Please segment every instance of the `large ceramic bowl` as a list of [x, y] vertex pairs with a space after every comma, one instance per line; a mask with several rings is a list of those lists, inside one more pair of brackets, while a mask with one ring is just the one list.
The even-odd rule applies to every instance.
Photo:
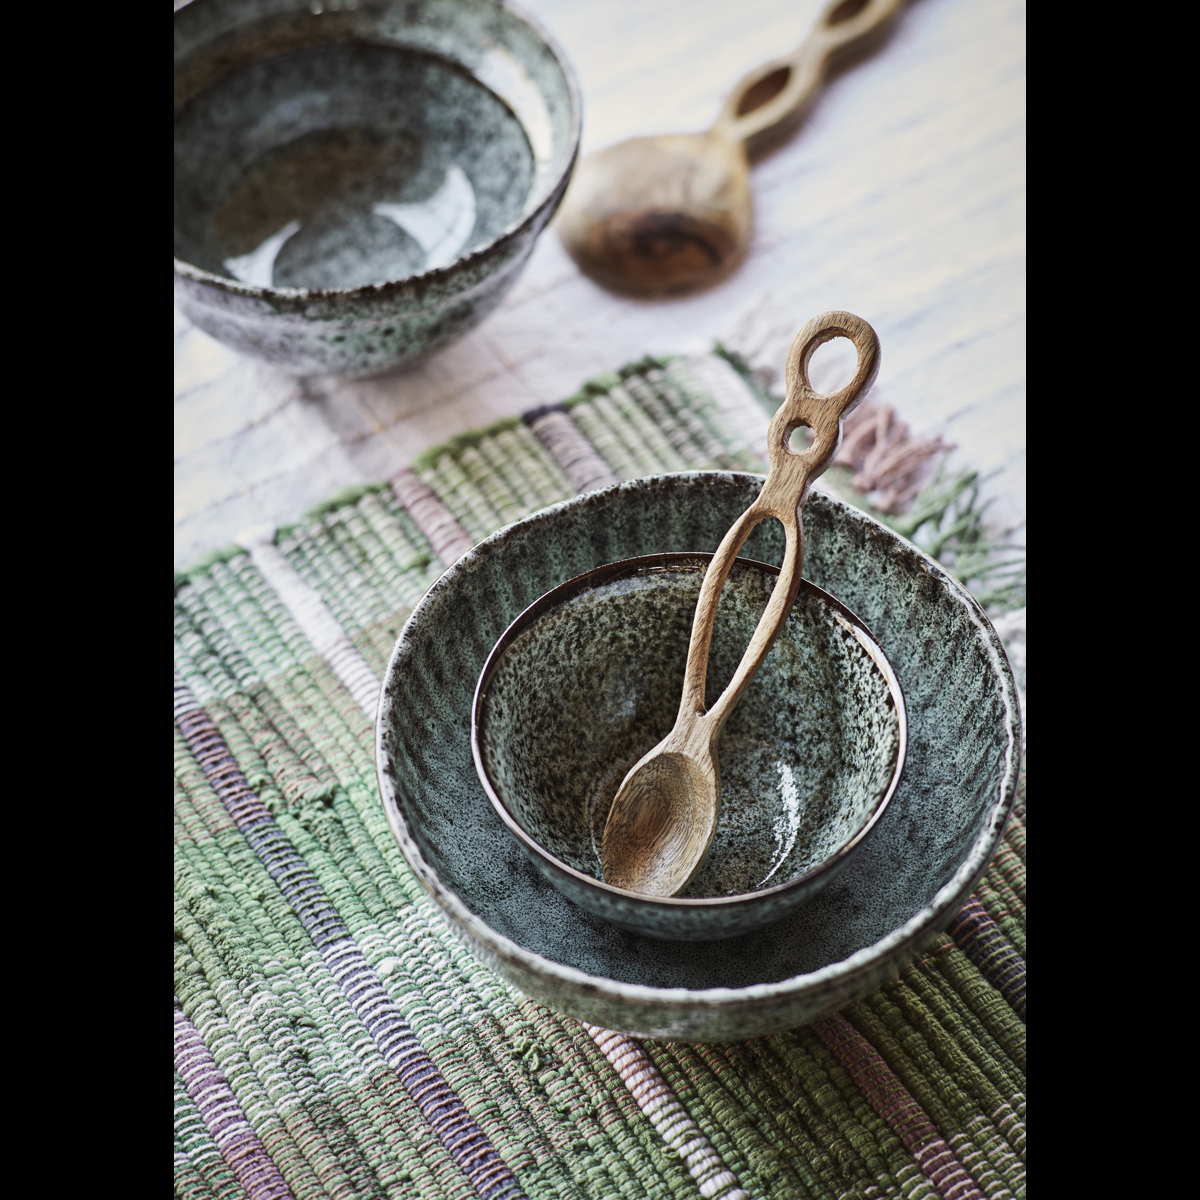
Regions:
[[[872, 837], [837, 880], [800, 909], [763, 930], [713, 942], [665, 941], [628, 932], [573, 904], [539, 874], [498, 817], [476, 777], [470, 746], [470, 715], [475, 684], [492, 647], [516, 615], [551, 588], [594, 567], [626, 557], [671, 551], [711, 551], [762, 487], [762, 477], [713, 472], [661, 476], [624, 483], [565, 502], [504, 528], [459, 560], [432, 587], [407, 622], [390, 660], [381, 695], [377, 733], [377, 766], [383, 804], [402, 851], [434, 902], [475, 953], [518, 988], [559, 1010], [602, 1027], [653, 1037], [698, 1040], [738, 1039], [810, 1022], [868, 994], [921, 951], [930, 935], [944, 928], [966, 900], [994, 852], [1011, 810], [1019, 770], [1020, 720], [1015, 685], [1001, 643], [975, 599], [933, 560], [870, 517], [824, 494], [813, 493], [805, 507], [805, 576], [858, 614], [886, 653], [904, 690], [909, 734], [904, 775]], [[756, 529], [745, 547], [746, 557], [778, 565], [783, 547], [776, 522]]]
[[[626, 772], [671, 731], [678, 710], [697, 598], [711, 555], [663, 554], [624, 560], [571, 579], [534, 603], [505, 631], [482, 671], [473, 706], [472, 747], [477, 773], [497, 812], [542, 874], [574, 902], [628, 930], [668, 939], [708, 940], [738, 935], [777, 921], [831, 883], [865, 845], [899, 782], [905, 756], [906, 724], [902, 692], [886, 657], [856, 616], [815, 585], [804, 580], [789, 617], [721, 732], [718, 744], [720, 815], [710, 853], [697, 874], [679, 896], [648, 896], [605, 882], [601, 851], [610, 807]], [[730, 681], [776, 584], [779, 569], [742, 558], [736, 561], [722, 591], [708, 661], [705, 693], [710, 709]]]
[[176, 301], [190, 320], [219, 340], [299, 375], [367, 376], [390, 370], [461, 335], [493, 309], [515, 280], [562, 197], [576, 158], [580, 127], [579, 93], [571, 68], [546, 33], [506, 4], [485, 0], [194, 0], [174, 15], [175, 190], [174, 263]]

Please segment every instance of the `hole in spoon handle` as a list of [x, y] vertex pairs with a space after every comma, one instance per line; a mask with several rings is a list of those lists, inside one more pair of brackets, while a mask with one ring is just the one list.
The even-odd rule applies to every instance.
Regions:
[[[879, 339], [870, 325], [855, 314], [833, 310], [810, 320], [795, 337], [786, 362], [786, 398], [771, 422], [768, 438], [772, 477], [769, 491], [775, 494], [768, 500], [773, 509], [787, 508], [786, 496], [799, 486], [792, 506], [802, 503], [808, 485], [822, 474], [837, 453], [841, 435], [841, 421], [858, 406], [875, 380], [880, 366]], [[855, 347], [858, 357], [853, 378], [842, 388], [831, 394], [816, 393], [808, 376], [808, 365], [817, 347], [839, 336], [849, 339]], [[801, 425], [813, 429], [814, 442], [807, 450], [797, 453], [788, 446], [792, 432]]]
[[829, 0], [805, 41], [789, 54], [762, 64], [745, 75], [733, 88], [714, 126], [715, 130], [735, 141], [748, 141], [768, 132], [804, 111], [820, 90], [833, 55], [849, 51], [895, 17], [907, 0]]
[[738, 518], [725, 535], [709, 563], [703, 579], [694, 614], [686, 664], [684, 684], [675, 728], [681, 728], [694, 717], [705, 712], [705, 693], [707, 666], [717, 609], [724, 585], [740, 550], [751, 532], [768, 514], [760, 511], [757, 500]]
[[786, 543], [784, 562], [769, 599], [752, 637], [734, 674], [724, 690], [707, 714], [711, 729], [713, 753], [716, 754], [715, 739], [724, 723], [737, 704], [742, 693], [757, 671], [789, 615], [800, 586], [804, 552], [803, 530], [798, 514], [794, 509], [783, 521]]

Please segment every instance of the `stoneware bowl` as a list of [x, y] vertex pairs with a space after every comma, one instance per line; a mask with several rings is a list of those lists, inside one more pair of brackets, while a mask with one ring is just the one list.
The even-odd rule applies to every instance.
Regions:
[[299, 375], [369, 376], [392, 369], [461, 335], [491, 311], [518, 276], [538, 236], [558, 205], [575, 162], [580, 130], [579, 92], [571, 68], [545, 32], [508, 5], [488, 0], [194, 0], [174, 15], [175, 270], [176, 301], [190, 320], [219, 340]]
[[[804, 583], [787, 623], [722, 732], [719, 744], [721, 816], [710, 854], [695, 879], [679, 897], [644, 896], [604, 882], [600, 854], [608, 811], [626, 772], [670, 731], [680, 701], [692, 619], [709, 555], [668, 554], [642, 557], [603, 567], [561, 585], [526, 609], [500, 638], [481, 674], [473, 709], [472, 746], [477, 773], [497, 812], [542, 874], [571, 900], [624, 928], [664, 939], [713, 939], [745, 933], [784, 917], [841, 874], [882, 816], [900, 778], [906, 742], [905, 704], [894, 673], [870, 634], [850, 611], [812, 583]], [[706, 695], [713, 704], [735, 671], [776, 582], [778, 568], [739, 559], [722, 592], [706, 680]]]
[[[479, 782], [471, 755], [470, 718], [476, 683], [492, 648], [517, 615], [549, 590], [584, 572], [621, 559], [665, 552], [710, 552], [763, 486], [762, 476], [701, 472], [640, 479], [576, 497], [504, 528], [454, 563], [421, 600], [402, 632], [385, 674], [377, 725], [377, 769], [385, 812], [410, 867], [451, 925], [481, 959], [522, 991], [567, 1014], [605, 1028], [656, 1038], [734, 1040], [812, 1022], [871, 992], [923, 951], [930, 935], [945, 928], [967, 899], [995, 850], [1015, 799], [1021, 743], [1017, 693], [1001, 643], [975, 599], [933, 560], [872, 518], [819, 492], [805, 506], [805, 576], [860, 616], [888, 657], [905, 696], [909, 740], [902, 779], [870, 837], [837, 878], [794, 912], [757, 931], [713, 941], [668, 941], [625, 930], [569, 901], [532, 863], [498, 815]], [[769, 521], [750, 535], [745, 557], [777, 565], [783, 550], [778, 524]]]

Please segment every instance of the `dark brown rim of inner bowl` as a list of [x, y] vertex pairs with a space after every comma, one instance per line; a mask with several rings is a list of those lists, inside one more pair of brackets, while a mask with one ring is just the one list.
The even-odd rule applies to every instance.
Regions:
[[[471, 748], [477, 775], [498, 816], [524, 846], [565, 874], [585, 885], [648, 905], [661, 905], [671, 908], [717, 908], [749, 903], [798, 888], [829, 870], [852, 852], [867, 836], [882, 817], [898, 785], [907, 756], [907, 715], [903, 693], [891, 664], [862, 620], [833, 596], [808, 580], [801, 581], [801, 587], [816, 595], [845, 618], [887, 682], [899, 723], [899, 745], [888, 786], [861, 828], [838, 850], [804, 873], [767, 888], [729, 896], [688, 898], [651, 896], [617, 887], [578, 870], [555, 856], [529, 835], [510, 813], [490, 782], [480, 749], [480, 709], [491, 679], [509, 645], [546, 612], [609, 580], [631, 575], [665, 571], [689, 564], [708, 564], [714, 555], [700, 552], [671, 552], [623, 559], [586, 572], [553, 588], [519, 614], [499, 638], [485, 662], [474, 695], [471, 722]], [[739, 556], [736, 562], [779, 576], [779, 567]]]
[[[486, 243], [444, 266], [406, 276], [376, 281], [354, 287], [316, 289], [256, 286], [242, 283], [173, 257], [175, 274], [237, 294], [252, 297], [276, 297], [319, 300], [326, 297], [366, 296], [421, 280], [426, 281], [444, 277], [516, 238], [549, 207], [553, 211], [561, 200], [577, 160], [581, 135], [582, 105], [579, 84], [569, 60], [555, 39], [538, 20], [508, 0], [494, 0], [495, 4], [531, 29], [545, 46], [559, 68], [565, 81], [571, 109], [571, 120], [568, 140], [569, 154], [562, 170], [533, 209], [519, 217]], [[390, 48], [403, 45], [397, 41], [362, 38], [357, 42]], [[189, 9], [203, 5], [207, 0], [191, 0], [174, 11], [175, 19]], [[445, 58], [456, 69], [469, 70], [464, 64]], [[333, 43], [313, 41], [314, 47]], [[422, 53], [440, 57], [423, 48]]]

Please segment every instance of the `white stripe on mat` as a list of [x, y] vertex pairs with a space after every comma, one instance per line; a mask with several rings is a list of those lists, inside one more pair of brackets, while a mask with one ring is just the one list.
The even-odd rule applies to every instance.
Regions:
[[298, 573], [274, 544], [274, 529], [263, 528], [239, 535], [239, 542], [249, 553], [259, 572], [277, 594], [319, 654], [327, 660], [335, 673], [367, 716], [373, 720], [377, 711], [380, 683], [320, 596]]
[[686, 356], [681, 362], [696, 383], [711, 396], [718, 412], [725, 418], [732, 430], [742, 437], [748, 449], [759, 456], [765, 465], [768, 461], [767, 436], [771, 418], [761, 404], [756, 400], [743, 380], [726, 360], [717, 355], [707, 353]]
[[640, 1108], [669, 1147], [683, 1159], [706, 1200], [750, 1200], [750, 1194], [744, 1190], [676, 1096], [641, 1046], [627, 1036], [583, 1023], [585, 1027], [629, 1090]]

